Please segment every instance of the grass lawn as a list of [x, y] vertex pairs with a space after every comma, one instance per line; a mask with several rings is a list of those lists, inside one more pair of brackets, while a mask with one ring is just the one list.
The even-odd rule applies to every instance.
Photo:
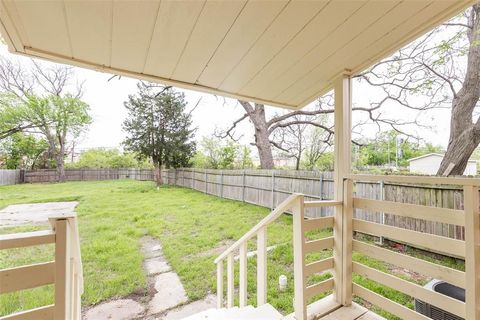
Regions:
[[[84, 272], [85, 292], [82, 298], [82, 306], [89, 306], [116, 297], [122, 297], [132, 294], [147, 295], [146, 276], [142, 268], [143, 257], [140, 251], [140, 238], [148, 234], [160, 240], [166, 257], [173, 268], [179, 275], [190, 299], [199, 300], [209, 293], [214, 293], [216, 288], [216, 269], [213, 261], [218, 253], [213, 250], [237, 240], [268, 213], [268, 209], [236, 201], [227, 200], [183, 188], [169, 187], [156, 188], [153, 183], [128, 180], [111, 181], [73, 182], [58, 184], [31, 184], [0, 187], [0, 209], [10, 204], [75, 200], [80, 202], [77, 208]], [[285, 214], [268, 228], [268, 246], [277, 245], [268, 255], [268, 302], [284, 313], [292, 313], [293, 278], [292, 218]], [[53, 289], [48, 286], [0, 296], [0, 316], [21, 310], [53, 303]], [[0, 251], [0, 269], [31, 263], [51, 260], [53, 256], [52, 245]], [[396, 301], [411, 307], [413, 302], [410, 297], [355, 275], [354, 280], [375, 291], [385, 294]], [[256, 259], [249, 259], [248, 264], [249, 304], [255, 304]], [[353, 259], [384, 271], [389, 267], [384, 263], [356, 254]], [[282, 274], [287, 275], [289, 285], [284, 293], [278, 291], [278, 277]], [[36, 230], [40, 227], [21, 227], [17, 228], [0, 228], [0, 233]], [[331, 250], [318, 253], [307, 256], [307, 262], [331, 256]], [[317, 232], [310, 232], [307, 236], [312, 239], [331, 235], [331, 229]], [[317, 281], [330, 277], [330, 274], [312, 276], [307, 282]], [[378, 309], [374, 309], [390, 319], [394, 318]], [[255, 238], [249, 244], [250, 249], [255, 249]]]

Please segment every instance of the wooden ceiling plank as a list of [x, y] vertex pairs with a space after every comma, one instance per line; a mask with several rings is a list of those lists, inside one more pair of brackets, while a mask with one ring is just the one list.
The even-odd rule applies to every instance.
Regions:
[[162, 1], [159, 10], [154, 32], [151, 41], [149, 50], [144, 68], [143, 73], [159, 76], [160, 77], [171, 78], [173, 72], [191, 34], [193, 29], [204, 6], [206, 1]]
[[5, 39], [10, 50], [23, 51], [24, 45], [29, 46], [28, 38], [21, 25], [19, 17], [13, 2], [10, 0], [7, 1], [3, 0], [0, 3], [0, 24], [1, 32]]
[[261, 69], [265, 65], [285, 46], [294, 38], [296, 34], [302, 30], [308, 23], [325, 5], [326, 1], [292, 1], [287, 6], [275, 20], [268, 29], [243, 58], [232, 70], [226, 79], [223, 80], [219, 87], [221, 90], [235, 92], [244, 86], [251, 78], [256, 71]]
[[[433, 1], [418, 9], [414, 15], [415, 9], [409, 12], [405, 11], [406, 7], [415, 6], [419, 3], [409, 1], [404, 3], [395, 10], [394, 14], [398, 17], [404, 17], [404, 20], [398, 22], [392, 28], [392, 20], [389, 20], [385, 17], [383, 33], [380, 37], [371, 41], [364, 41], [363, 46], [358, 43], [356, 51], [350, 46], [340, 52], [338, 61], [336, 53], [334, 61], [327, 61], [312, 71], [317, 75], [318, 82], [314, 82], [308, 86], [305, 90], [299, 92], [288, 100], [289, 102], [296, 101], [295, 103], [303, 106], [318, 97], [318, 83], [332, 82], [334, 76], [340, 72], [343, 68], [339, 62], [339, 60], [343, 61], [343, 65], [348, 64], [346, 68], [350, 69], [354, 73], [360, 72], [364, 69], [357, 66], [362, 65], [370, 65], [374, 63], [373, 61], [365, 63], [374, 52], [378, 52], [381, 47], [389, 47], [395, 45], [400, 34], [409, 34], [416, 32], [426, 18], [434, 16], [443, 12], [452, 4], [447, 1]], [[370, 29], [371, 35], [378, 34], [378, 25], [376, 29]]]
[[285, 0], [278, 0], [276, 1], [249, 1], [219, 47], [198, 79], [197, 83], [215, 88], [219, 86], [222, 80], [226, 78], [232, 67], [238, 63], [255, 42], [265, 31], [289, 1]]
[[[294, 65], [300, 61], [332, 32], [365, 3], [365, 1], [332, 1], [309, 23], [303, 31], [298, 35], [248, 83], [239, 92], [248, 92], [255, 95], [263, 92], [267, 92], [267, 88], [277, 84], [277, 79]], [[336, 11], [336, 15], [331, 13]]]
[[236, 19], [246, 4], [246, 0], [236, 1], [207, 1], [203, 9], [192, 33], [173, 73], [172, 77], [181, 81], [195, 83], [208, 62], [234, 23]]
[[66, 56], [71, 56], [69, 40], [65, 23], [65, 19], [63, 7], [63, 2], [57, 1], [50, 1], [46, 2], [40, 1], [15, 1], [14, 4], [17, 10], [19, 21], [13, 21], [17, 26], [21, 25], [23, 29], [28, 36], [28, 46], [44, 50], [54, 51]]
[[304, 86], [312, 71], [319, 63], [334, 53], [340, 48], [357, 37], [373, 23], [398, 4], [398, 1], [371, 1], [357, 11], [347, 20], [312, 51], [275, 81], [274, 87], [270, 88], [269, 94], [281, 100], [296, 94], [297, 90], [303, 90]]
[[145, 60], [150, 43], [151, 36], [154, 28], [160, 1], [156, 0], [154, 1], [144, 1], [140, 4], [134, 1], [113, 1], [113, 8], [112, 42], [111, 57], [111, 66], [117, 68], [131, 70], [137, 72], [141, 72], [145, 64]]
[[74, 53], [73, 58], [88, 61], [95, 61], [100, 64], [105, 65], [109, 65], [109, 60], [110, 50], [109, 45], [110, 39], [111, 17], [112, 3], [104, 1], [89, 2], [75, 1], [65, 1], [65, 9], [68, 22], [72, 48]]

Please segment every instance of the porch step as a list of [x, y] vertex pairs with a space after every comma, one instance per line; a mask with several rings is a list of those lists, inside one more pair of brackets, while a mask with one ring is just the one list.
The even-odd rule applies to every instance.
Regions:
[[210, 309], [196, 314], [183, 319], [184, 320], [227, 320], [280, 320], [284, 317], [270, 304], [266, 304], [256, 308], [252, 306], [248, 306], [240, 308], [239, 307], [215, 309]]

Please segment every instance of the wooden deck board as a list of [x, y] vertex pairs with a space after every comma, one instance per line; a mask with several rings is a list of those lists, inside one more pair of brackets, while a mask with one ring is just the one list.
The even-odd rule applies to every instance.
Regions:
[[353, 304], [349, 307], [343, 307], [339, 308], [320, 318], [317, 320], [385, 320], [381, 317], [372, 312], [368, 311], [366, 308], [355, 303], [351, 303]]

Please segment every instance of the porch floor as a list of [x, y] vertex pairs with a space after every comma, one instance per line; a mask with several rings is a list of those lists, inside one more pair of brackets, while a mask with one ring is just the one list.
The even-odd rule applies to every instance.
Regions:
[[352, 306], [346, 307], [341, 307], [336, 309], [329, 313], [324, 315], [316, 319], [321, 320], [385, 320], [384, 318], [355, 303], [352, 303]]

